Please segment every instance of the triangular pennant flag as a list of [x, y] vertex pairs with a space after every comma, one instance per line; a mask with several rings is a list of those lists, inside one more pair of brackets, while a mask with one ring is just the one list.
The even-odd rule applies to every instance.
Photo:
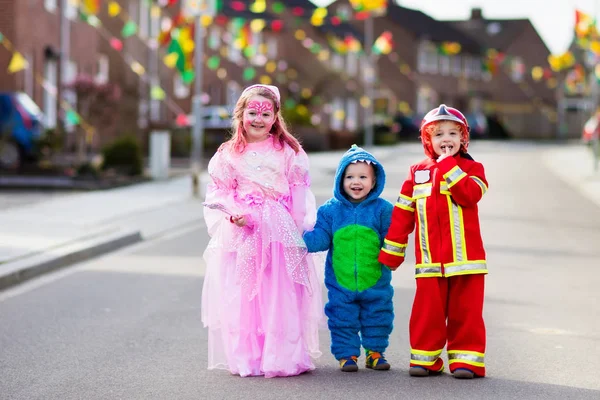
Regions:
[[112, 17], [118, 16], [121, 11], [121, 8], [119, 4], [115, 1], [111, 1], [108, 6], [108, 14]]
[[156, 100], [164, 100], [166, 96], [165, 92], [161, 87], [157, 86], [153, 86], [151, 89], [150, 94], [151, 99]]
[[134, 72], [138, 75], [141, 76], [145, 74], [145, 69], [139, 62], [135, 61], [130, 66], [133, 72]]
[[29, 67], [28, 62], [19, 52], [15, 52], [12, 57], [8, 67], [8, 72], [11, 73], [15, 73], [25, 69]]
[[163, 58], [163, 61], [166, 66], [170, 68], [174, 68], [176, 66], [179, 56], [179, 54], [175, 53], [170, 53]]
[[78, 125], [80, 122], [80, 118], [78, 114], [75, 111], [71, 110], [67, 110], [65, 117], [68, 124], [73, 125]]
[[137, 26], [134, 21], [129, 20], [131, 21], [126, 22], [122, 30], [122, 36], [126, 38], [135, 35], [137, 31]]

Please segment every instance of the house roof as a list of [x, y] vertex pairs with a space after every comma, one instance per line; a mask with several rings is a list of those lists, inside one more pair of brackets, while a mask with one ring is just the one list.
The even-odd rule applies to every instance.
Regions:
[[531, 22], [527, 19], [474, 19], [459, 21], [447, 21], [452, 25], [480, 41], [486, 47], [493, 48], [499, 51], [506, 51], [507, 49]]
[[417, 37], [435, 42], [442, 42], [447, 41], [460, 43], [464, 51], [477, 54], [482, 52], [482, 43], [458, 29], [451, 24], [445, 21], [439, 21], [420, 11], [403, 7], [390, 2], [388, 6], [387, 16], [405, 29], [414, 33]]

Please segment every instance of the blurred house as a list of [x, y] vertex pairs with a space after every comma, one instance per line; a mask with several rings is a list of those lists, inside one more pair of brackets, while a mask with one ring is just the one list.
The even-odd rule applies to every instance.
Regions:
[[[451, 104], [467, 112], [481, 112], [484, 98], [483, 88], [486, 84], [486, 77], [481, 67], [484, 54], [478, 41], [447, 23], [436, 20], [420, 11], [402, 7], [389, 1], [387, 13], [374, 19], [374, 39], [386, 31], [391, 31], [395, 45], [392, 54], [376, 56], [378, 77], [376, 96], [388, 103], [387, 111], [393, 115], [402, 109], [402, 114], [412, 114], [416, 121], [428, 111], [441, 103]], [[329, 9], [334, 13], [347, 13], [351, 8], [350, 1], [338, 0], [330, 5]], [[354, 21], [353, 25], [364, 33], [365, 29], [365, 21]]]

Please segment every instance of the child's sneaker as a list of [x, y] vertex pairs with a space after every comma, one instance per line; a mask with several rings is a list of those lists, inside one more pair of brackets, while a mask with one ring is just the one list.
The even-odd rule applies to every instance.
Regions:
[[358, 371], [357, 357], [355, 356], [351, 356], [350, 358], [346, 359], [344, 358], [339, 360], [340, 363], [340, 367], [341, 371], [346, 372], [354, 372]]
[[366, 359], [365, 363], [367, 368], [377, 370], [389, 370], [391, 366], [380, 352], [375, 352], [367, 349], [366, 355]]
[[443, 367], [438, 371], [432, 371], [424, 367], [418, 366], [411, 366], [409, 369], [409, 375], [415, 377], [423, 377], [441, 375], [444, 369]]
[[457, 368], [453, 373], [454, 377], [458, 379], [473, 379], [474, 377], [474, 372], [468, 369], [464, 368]]

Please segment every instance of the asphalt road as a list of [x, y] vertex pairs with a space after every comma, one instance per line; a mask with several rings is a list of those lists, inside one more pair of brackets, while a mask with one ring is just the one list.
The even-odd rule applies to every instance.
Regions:
[[[487, 279], [485, 314], [488, 336], [486, 359], [488, 378], [458, 382], [449, 375], [421, 379], [408, 377], [408, 320], [414, 289], [411, 258], [394, 274], [396, 324], [386, 356], [393, 366], [389, 372], [360, 369], [356, 374], [342, 373], [328, 351], [329, 339], [326, 328], [321, 333], [323, 356], [316, 361], [317, 371], [290, 378], [240, 378], [223, 371], [206, 371], [207, 334], [200, 321], [200, 303], [204, 268], [201, 256], [208, 239], [203, 224], [49, 275], [0, 293], [0, 399], [307, 399], [340, 399], [361, 398], [394, 399], [600, 399], [600, 381], [595, 367], [600, 355], [600, 289], [600, 209], [546, 169], [539, 159], [544, 148], [525, 144], [483, 143], [472, 146], [472, 155], [485, 163], [490, 189], [481, 204], [481, 216], [490, 269]], [[420, 148], [409, 146], [380, 160], [389, 174], [385, 197], [393, 201], [411, 162], [421, 157]], [[316, 177], [314, 189], [320, 203], [329, 196], [336, 159]]]

